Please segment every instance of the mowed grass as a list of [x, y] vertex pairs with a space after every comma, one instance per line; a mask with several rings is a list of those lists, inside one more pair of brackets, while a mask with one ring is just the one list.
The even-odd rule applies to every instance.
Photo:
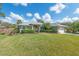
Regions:
[[2, 56], [6, 55], [9, 56], [7, 55], [18, 56], [74, 56], [78, 55], [79, 57], [79, 36], [70, 35], [64, 34], [54, 34], [50, 33], [52, 34], [48, 33], [38, 33], [34, 34], [19, 34], [11, 36], [4, 35], [0, 35], [0, 55], [4, 55]]

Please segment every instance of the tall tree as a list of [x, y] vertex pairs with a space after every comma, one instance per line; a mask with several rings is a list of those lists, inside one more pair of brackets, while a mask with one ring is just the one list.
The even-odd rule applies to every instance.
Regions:
[[22, 23], [22, 22], [19, 18], [16, 22], [17, 25]]
[[45, 30], [50, 30], [51, 26], [51, 24], [49, 23], [44, 23]]
[[79, 21], [74, 21], [76, 22], [70, 23], [65, 24], [68, 26], [67, 31], [70, 32], [75, 33], [79, 31]]
[[20, 28], [19, 24], [23, 23], [22, 22], [19, 18], [16, 22], [16, 27], [17, 33], [21, 32], [19, 30]]

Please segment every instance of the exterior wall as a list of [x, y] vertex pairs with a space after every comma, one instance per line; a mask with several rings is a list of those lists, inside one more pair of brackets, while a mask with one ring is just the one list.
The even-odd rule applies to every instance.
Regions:
[[[31, 29], [35, 31], [36, 32], [40, 32], [41, 27], [40, 29], [41, 26], [39, 25], [28, 25], [30, 26], [24, 25], [19, 25], [19, 31], [21, 34], [25, 27], [27, 29]], [[38, 27], [35, 27], [36, 26]]]
[[58, 27], [58, 33], [61, 34], [65, 34], [65, 30], [64, 27], [60, 27], [59, 29]]

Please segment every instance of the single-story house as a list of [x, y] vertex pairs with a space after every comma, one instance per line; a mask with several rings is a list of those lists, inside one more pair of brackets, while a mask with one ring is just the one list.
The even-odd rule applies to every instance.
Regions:
[[[33, 22], [25, 22], [18, 25], [20, 27], [19, 31], [22, 32], [23, 29], [24, 31], [24, 28], [28, 29], [29, 28], [36, 31], [36, 32], [40, 32], [42, 24], [43, 23]], [[37, 28], [35, 28], [36, 25]]]
[[[25, 26], [26, 28], [27, 30], [29, 26], [32, 30], [38, 31], [36, 32], [40, 32], [42, 24], [43, 23], [35, 22], [26, 22], [19, 24], [20, 29], [19, 30], [21, 33]], [[65, 29], [67, 26], [55, 23], [51, 23], [52, 26], [57, 26], [57, 32], [61, 34], [65, 34], [66, 30], [65, 32]], [[36, 26], [39, 27], [35, 29], [34, 27]]]

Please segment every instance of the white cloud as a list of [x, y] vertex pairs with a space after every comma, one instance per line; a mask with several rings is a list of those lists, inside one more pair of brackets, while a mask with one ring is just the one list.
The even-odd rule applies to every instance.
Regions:
[[74, 12], [74, 14], [79, 14], [79, 8], [77, 8]]
[[79, 21], [79, 17], [74, 17], [72, 18], [73, 22], [75, 21]]
[[29, 20], [25, 20], [22, 22], [29, 22]]
[[67, 16], [65, 17], [61, 20], [56, 21], [62, 23], [70, 22], [71, 22], [71, 23], [75, 21], [79, 21], [79, 17], [69, 17]]
[[5, 18], [1, 19], [4, 23], [5, 22], [13, 23], [13, 20], [15, 23], [15, 21], [20, 19], [21, 20], [23, 21], [21, 22], [27, 22], [29, 21], [25, 19], [21, 16], [12, 12], [11, 12], [9, 16], [8, 17], [6, 16]]
[[12, 23], [12, 19], [13, 18], [9, 17], [6, 16], [5, 18], [1, 19], [3, 23], [4, 22]]
[[23, 17], [22, 17], [19, 15], [12, 12], [10, 13], [10, 17], [16, 20], [21, 19], [19, 20], [24, 20]]
[[11, 21], [13, 19], [10, 17], [4, 17], [8, 20]]
[[60, 13], [66, 6], [66, 5], [61, 3], [57, 3], [57, 4], [49, 8], [50, 11], [55, 11], [56, 13]]
[[68, 16], [64, 18], [63, 19], [61, 22], [73, 22], [72, 18], [69, 18]]
[[[44, 22], [52, 22], [52, 19], [50, 14], [49, 13], [45, 13], [41, 18], [39, 13], [35, 13], [34, 16], [31, 21], [32, 22], [34, 23], [38, 22], [37, 19], [43, 19]], [[9, 17], [6, 17], [7, 20], [5, 21], [10, 20], [18, 20], [19, 19], [23, 21], [24, 22], [29, 22], [23, 18], [23, 17], [18, 14], [11, 12]], [[28, 13], [25, 15], [29, 16], [33, 16], [31, 13]]]
[[45, 23], [46, 22], [52, 22], [52, 19], [50, 14], [48, 13], [46, 13], [46, 14], [42, 16], [42, 17]]
[[11, 11], [10, 16], [11, 18], [16, 21], [17, 20], [21, 20], [23, 22], [27, 22], [27, 20], [23, 17], [18, 14], [16, 14], [12, 12]]
[[25, 6], [29, 5], [26, 3], [20, 3], [20, 5]]
[[38, 14], [40, 13], [35, 13], [34, 16], [36, 19], [41, 19], [40, 15]]
[[32, 13], [26, 13], [26, 17], [27, 16], [31, 17], [32, 15]]
[[37, 23], [37, 22], [36, 18], [32, 18], [31, 23]]
[[22, 5], [20, 6], [25, 6], [25, 7], [29, 5], [26, 3], [14, 3], [15, 6]]

